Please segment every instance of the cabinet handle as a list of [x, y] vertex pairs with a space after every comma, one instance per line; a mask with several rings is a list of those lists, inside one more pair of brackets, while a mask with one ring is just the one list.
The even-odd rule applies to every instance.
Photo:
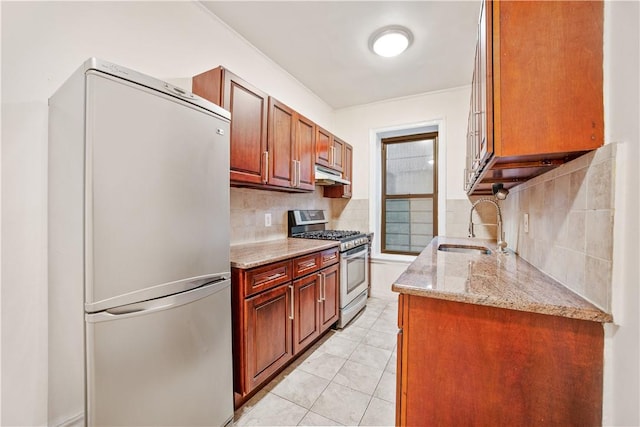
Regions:
[[300, 270], [309, 269], [307, 268], [315, 267], [316, 265], [315, 261], [311, 261], [304, 264], [299, 265]]
[[335, 147], [331, 146], [330, 149], [330, 164], [335, 166]]
[[298, 159], [297, 162], [297, 187], [300, 187], [301, 183], [301, 163]]
[[323, 272], [322, 274], [322, 301], [325, 301], [326, 299], [326, 276]]
[[322, 294], [322, 287], [323, 275], [320, 273], [317, 274], [317, 275], [319, 279], [319, 298], [317, 302], [320, 303], [323, 301]]
[[297, 187], [296, 180], [297, 169], [296, 164], [296, 160], [293, 160], [292, 158], [291, 163], [292, 166], [291, 171], [291, 179], [290, 184], [292, 188], [293, 188]]
[[262, 180], [265, 185], [268, 181], [268, 163], [269, 165], [268, 158], [268, 151], [264, 151], [266, 152], [263, 152], [263, 166], [264, 176], [262, 179]]
[[267, 277], [266, 280], [268, 281], [276, 279], [285, 275], [282, 273], [277, 273]]
[[290, 312], [289, 319], [293, 320], [294, 318], [294, 287], [291, 285], [289, 285], [290, 293]]

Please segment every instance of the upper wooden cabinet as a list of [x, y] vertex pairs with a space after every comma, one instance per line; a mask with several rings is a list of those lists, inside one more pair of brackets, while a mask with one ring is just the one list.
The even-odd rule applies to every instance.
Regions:
[[272, 97], [269, 97], [268, 153], [269, 173], [268, 184], [281, 187], [304, 190], [313, 190], [315, 182], [314, 175], [315, 129], [315, 124], [289, 107]]
[[[352, 198], [352, 184], [347, 185], [342, 185], [328, 186], [324, 187], [324, 197], [337, 198]], [[352, 180], [353, 158], [353, 149], [351, 145], [344, 143], [343, 150], [343, 178], [351, 182]]]
[[267, 135], [268, 95], [249, 84], [223, 67], [218, 67], [193, 77], [192, 82], [192, 92], [226, 109], [231, 112], [230, 149], [230, 179], [232, 183], [266, 184], [268, 179], [267, 162]]
[[509, 188], [603, 145], [604, 139], [603, 94], [603, 1], [547, 2], [486, 1], [483, 5], [480, 18], [469, 120], [467, 167], [465, 187], [468, 194], [491, 194], [491, 184], [499, 182]]
[[332, 169], [343, 173], [344, 163], [344, 148], [345, 142], [336, 137], [321, 127], [317, 126], [316, 137], [316, 156], [315, 163]]
[[[315, 190], [315, 164], [320, 164], [343, 174], [346, 179], [351, 179], [351, 166], [352, 148], [343, 141], [283, 103], [261, 91], [220, 65], [213, 69], [193, 77], [192, 82], [192, 92], [230, 111], [231, 115], [230, 146], [230, 180], [232, 185], [294, 192], [311, 191]], [[350, 197], [350, 185], [345, 196], [341, 195], [336, 197]]]

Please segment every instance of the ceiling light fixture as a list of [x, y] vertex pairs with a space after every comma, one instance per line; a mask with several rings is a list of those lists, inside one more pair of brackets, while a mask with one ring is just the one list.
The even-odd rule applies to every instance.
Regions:
[[413, 35], [407, 28], [395, 25], [381, 28], [372, 34], [369, 41], [369, 46], [371, 50], [379, 56], [388, 57], [393, 57], [398, 55], [407, 49], [413, 41]]

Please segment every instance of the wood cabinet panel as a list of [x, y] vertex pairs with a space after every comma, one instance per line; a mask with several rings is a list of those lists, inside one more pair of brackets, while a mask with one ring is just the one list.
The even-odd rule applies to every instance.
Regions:
[[319, 323], [321, 331], [327, 330], [330, 327], [339, 319], [339, 301], [340, 291], [339, 286], [340, 280], [338, 263], [324, 269], [319, 273], [321, 282], [321, 301], [319, 301]]
[[297, 166], [293, 163], [297, 157], [295, 142], [294, 111], [270, 96], [269, 101], [268, 154], [269, 152], [269, 175], [268, 184], [287, 188], [297, 186], [294, 177]]
[[398, 425], [494, 425], [497, 419], [501, 425], [599, 425], [602, 421], [602, 388], [604, 332], [601, 323], [407, 295], [400, 295], [399, 324], [402, 334], [399, 338], [398, 370]]
[[245, 296], [250, 296], [290, 281], [293, 279], [291, 261], [287, 260], [252, 269], [247, 271], [244, 283], [245, 291]]
[[247, 350], [246, 366], [248, 386], [251, 390], [267, 379], [290, 360], [293, 356], [291, 336], [291, 323], [290, 319], [291, 309], [291, 287], [286, 284], [245, 300], [244, 309], [246, 317], [245, 343]]
[[297, 113], [295, 124], [296, 128], [296, 140], [298, 147], [297, 159], [298, 163], [298, 168], [297, 187], [300, 189], [313, 191], [315, 188], [315, 162], [316, 140], [316, 125], [312, 121]]
[[499, 182], [510, 188], [601, 146], [604, 142], [603, 84], [603, 2], [520, 2], [487, 0], [483, 4], [480, 22], [469, 123], [467, 165], [465, 189], [470, 194], [491, 194], [491, 184]]
[[299, 190], [313, 190], [315, 183], [314, 153], [315, 149], [315, 124], [284, 104], [271, 97], [269, 97], [269, 129], [268, 134], [269, 176], [268, 185]]
[[230, 181], [237, 183], [263, 184], [267, 182], [266, 156], [267, 146], [268, 95], [222, 67], [218, 67], [193, 77], [192, 82], [192, 92], [230, 111], [231, 115], [230, 140]]
[[295, 355], [300, 352], [306, 347], [318, 338], [320, 334], [319, 321], [319, 294], [320, 278], [318, 274], [311, 275], [294, 281], [293, 285], [294, 289], [294, 305], [293, 328], [293, 349]]
[[335, 247], [321, 252], [320, 257], [320, 267], [323, 268], [327, 266], [335, 264], [339, 262], [339, 248]]
[[333, 135], [328, 131], [324, 129], [319, 126], [316, 126], [316, 156], [315, 163], [328, 167], [332, 167], [331, 156], [331, 148], [333, 145]]
[[308, 255], [297, 257], [293, 260], [293, 264], [294, 278], [298, 278], [316, 271], [320, 268], [320, 263], [321, 253], [314, 253]]
[[332, 169], [342, 172], [344, 171], [344, 151], [346, 143], [334, 135], [333, 139], [332, 150], [331, 159], [332, 157]]
[[[352, 183], [347, 185], [337, 185], [324, 187], [324, 197], [335, 198], [352, 198]], [[351, 145], [344, 143], [343, 158], [344, 156], [343, 167], [343, 178], [351, 182], [352, 180], [353, 158], [353, 149]]]

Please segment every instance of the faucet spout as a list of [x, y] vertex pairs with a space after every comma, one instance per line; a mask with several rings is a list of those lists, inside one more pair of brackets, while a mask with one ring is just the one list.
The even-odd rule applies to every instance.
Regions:
[[469, 233], [468, 238], [475, 238], [473, 218], [473, 212], [479, 204], [484, 203], [490, 203], [496, 208], [497, 214], [497, 250], [502, 253], [506, 253], [506, 249], [507, 243], [504, 239], [503, 226], [502, 215], [500, 207], [497, 201], [487, 198], [482, 198], [473, 203], [472, 207], [470, 211], [469, 220]]

